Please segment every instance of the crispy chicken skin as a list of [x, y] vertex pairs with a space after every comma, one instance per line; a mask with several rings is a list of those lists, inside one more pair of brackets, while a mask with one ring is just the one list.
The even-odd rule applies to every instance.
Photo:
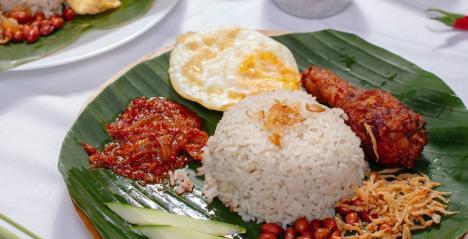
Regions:
[[427, 142], [427, 135], [424, 127], [426, 123], [424, 119], [418, 114], [412, 111], [404, 105], [397, 99], [386, 91], [380, 90], [367, 90], [357, 88], [330, 71], [316, 66], [312, 66], [302, 73], [302, 83], [307, 92], [316, 97], [319, 102], [326, 104], [332, 107], [338, 107], [343, 109], [347, 113], [348, 117], [346, 122], [361, 140], [361, 144], [367, 159], [385, 167], [400, 167], [413, 168]]

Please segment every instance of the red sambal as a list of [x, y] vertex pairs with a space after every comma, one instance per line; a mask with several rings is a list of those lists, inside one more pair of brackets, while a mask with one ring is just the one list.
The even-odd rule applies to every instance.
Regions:
[[146, 183], [157, 183], [166, 177], [168, 172], [182, 167], [192, 160], [201, 160], [202, 154], [202, 149], [206, 144], [208, 135], [201, 130], [201, 119], [194, 113], [183, 106], [169, 100], [161, 98], [148, 99], [142, 97], [133, 100], [115, 122], [106, 126], [107, 131], [113, 142], [106, 144], [102, 153], [88, 144], [82, 144], [88, 154], [91, 168], [110, 168], [117, 174]]

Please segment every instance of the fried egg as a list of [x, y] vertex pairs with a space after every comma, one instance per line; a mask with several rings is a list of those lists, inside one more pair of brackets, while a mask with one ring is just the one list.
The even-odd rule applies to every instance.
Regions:
[[199, 103], [207, 108], [214, 110], [224, 111], [247, 96], [267, 91], [272, 91], [280, 89], [293, 90], [300, 90], [300, 76], [295, 59], [289, 49], [275, 40], [256, 31], [235, 27], [219, 27], [196, 33], [190, 32], [178, 37], [177, 42], [171, 54], [169, 72], [171, 83], [178, 94], [188, 99]]

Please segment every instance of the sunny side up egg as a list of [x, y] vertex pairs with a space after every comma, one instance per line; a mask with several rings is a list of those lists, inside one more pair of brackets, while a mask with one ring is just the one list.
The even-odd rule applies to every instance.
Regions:
[[235, 27], [221, 27], [195, 33], [190, 32], [180, 36], [171, 54], [169, 71], [171, 83], [176, 91], [185, 98], [199, 103], [207, 108], [214, 110], [224, 111], [248, 95], [280, 89], [300, 90], [300, 76], [296, 62], [290, 50], [280, 43], [256, 31]]

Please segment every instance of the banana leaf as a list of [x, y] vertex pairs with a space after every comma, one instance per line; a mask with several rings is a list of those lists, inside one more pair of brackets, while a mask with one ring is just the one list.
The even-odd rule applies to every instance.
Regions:
[[[441, 224], [424, 231], [415, 233], [414, 238], [437, 239], [442, 238], [457, 239], [468, 229], [468, 112], [462, 102], [441, 79], [402, 58], [364, 40], [355, 35], [331, 30], [325, 30], [320, 32], [291, 34], [274, 37], [292, 50], [301, 71], [312, 64], [328, 68], [358, 86], [369, 88], [382, 88], [392, 93], [411, 108], [425, 117], [430, 140], [416, 168], [442, 184], [439, 190], [452, 192], [448, 209], [459, 212], [455, 216], [444, 217]], [[107, 209], [103, 203], [115, 201], [202, 218], [210, 218], [244, 226], [249, 230], [247, 234], [235, 237], [254, 239], [258, 237], [259, 225], [251, 222], [243, 222], [239, 216], [231, 212], [217, 200], [210, 204], [205, 201], [201, 194], [203, 179], [195, 176], [194, 171], [200, 164], [194, 163], [189, 166], [192, 180], [196, 183], [194, 192], [179, 197], [171, 188], [164, 185], [151, 185], [143, 186], [136, 182], [117, 175], [106, 169], [90, 170], [86, 154], [80, 144], [84, 142], [101, 147], [110, 140], [103, 127], [107, 122], [112, 122], [127, 105], [131, 99], [142, 96], [150, 97], [161, 96], [177, 101], [197, 113], [204, 121], [204, 128], [209, 134], [213, 133], [222, 114], [205, 108], [178, 95], [171, 87], [167, 74], [169, 53], [138, 64], [107, 87], [85, 107], [63, 142], [58, 167], [63, 176], [72, 197], [78, 206], [90, 220], [102, 238], [144, 238], [129, 229], [130, 225]]]
[[28, 44], [24, 42], [20, 43], [12, 43], [5, 45], [0, 45], [0, 71], [10, 69], [22, 64], [39, 59], [65, 47], [69, 45], [77, 39], [84, 31], [92, 29], [108, 29], [122, 25], [145, 14], [151, 7], [154, 3], [154, 0], [121, 0], [122, 4], [119, 8], [96, 15], [92, 16], [77, 16], [72, 22], [66, 22], [63, 28], [47, 37], [41, 37], [35, 44]]

